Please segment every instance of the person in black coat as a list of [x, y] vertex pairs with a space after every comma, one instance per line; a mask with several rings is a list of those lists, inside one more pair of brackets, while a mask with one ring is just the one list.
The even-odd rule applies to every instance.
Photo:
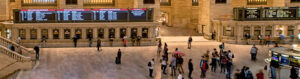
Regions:
[[78, 37], [76, 36], [73, 37], [74, 47], [77, 47], [77, 43]]
[[293, 66], [290, 71], [290, 78], [293, 79], [297, 79], [298, 77], [297, 71], [294, 66]]
[[34, 49], [36, 53], [36, 59], [39, 60], [39, 50], [40, 52], [39, 46], [35, 46]]
[[188, 74], [189, 79], [192, 79], [191, 75], [194, 69], [193, 66], [192, 59], [189, 59], [188, 65], [189, 71], [189, 76]]
[[121, 51], [119, 48], [118, 52], [117, 57], [119, 64], [121, 64], [121, 54], [122, 56]]
[[99, 38], [97, 41], [97, 50], [100, 51], [101, 44], [101, 40]]

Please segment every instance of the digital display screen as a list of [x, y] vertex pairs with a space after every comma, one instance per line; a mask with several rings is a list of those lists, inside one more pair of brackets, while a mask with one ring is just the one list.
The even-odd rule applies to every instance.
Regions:
[[14, 13], [14, 22], [17, 23], [35, 23], [42, 22], [40, 23], [47, 22], [109, 22], [120, 21], [124, 22], [135, 21], [152, 21], [152, 9], [143, 8], [139, 8], [137, 9], [27, 9], [15, 10]]
[[147, 9], [130, 9], [130, 19], [133, 20], [142, 20], [146, 19], [146, 13], [147, 15], [146, 10]]
[[42, 21], [55, 21], [55, 9], [24, 9], [20, 11], [20, 14], [21, 18], [20, 18], [22, 22], [26, 22], [35, 21], [35, 22]]
[[127, 20], [128, 10], [129, 9], [93, 9], [94, 16], [93, 14], [93, 16], [94, 20], [99, 21], [110, 21], [123, 20]]
[[289, 65], [289, 56], [287, 55], [281, 55], [281, 64], [288, 65]]
[[245, 18], [249, 19], [253, 19], [260, 18], [260, 10], [259, 10], [256, 8], [251, 8], [253, 9], [250, 8], [246, 10], [245, 11]]

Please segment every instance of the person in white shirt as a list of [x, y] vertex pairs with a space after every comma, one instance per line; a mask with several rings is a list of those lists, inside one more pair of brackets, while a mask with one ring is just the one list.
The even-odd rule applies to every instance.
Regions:
[[161, 59], [161, 69], [164, 75], [165, 74], [167, 73], [165, 72], [167, 67], [167, 63], [165, 55], [163, 55]]
[[177, 78], [178, 79], [183, 79], [183, 77], [180, 71], [179, 74]]
[[153, 75], [152, 75], [154, 67], [154, 59], [153, 57], [152, 62], [151, 60], [148, 64], [149, 71], [149, 75], [152, 79], [153, 77]]

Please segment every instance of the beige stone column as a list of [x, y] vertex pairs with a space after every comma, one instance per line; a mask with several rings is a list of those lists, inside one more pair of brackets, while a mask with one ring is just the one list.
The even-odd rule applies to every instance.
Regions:
[[297, 39], [298, 39], [299, 28], [298, 25], [295, 25], [294, 32], [294, 38]]
[[154, 28], [153, 27], [149, 27], [148, 30], [148, 36], [149, 38], [153, 38], [154, 32]]
[[265, 33], [266, 26], [261, 26], [261, 33], [262, 37], [265, 37], [266, 34]]
[[109, 37], [109, 28], [104, 28], [104, 39], [108, 39]]
[[115, 38], [118, 39], [120, 38], [120, 27], [116, 27], [118, 28], [115, 28]]
[[63, 28], [59, 28], [59, 39], [64, 39], [64, 29]]
[[41, 40], [42, 36], [41, 38], [41, 29], [39, 28], [37, 28], [37, 40]]
[[272, 25], [272, 35], [271, 33], [272, 36], [270, 37], [275, 37], [276, 35], [276, 30], [277, 32], [276, 25]]
[[53, 30], [54, 29], [50, 28], [48, 30], [48, 39], [53, 39]]
[[26, 33], [26, 40], [30, 40], [30, 29], [25, 29]]
[[129, 27], [125, 29], [127, 29], [126, 33], [127, 32], [126, 34], [127, 38], [131, 38], [131, 28]]
[[82, 28], [82, 39], [87, 39], [87, 34], [86, 30], [88, 30], [86, 28]]
[[[12, 36], [11, 37], [14, 42], [19, 36], [19, 33], [17, 28], [15, 28], [11, 30], [11, 34]], [[3, 33], [3, 32], [2, 31], [2, 33]]]
[[[144, 27], [139, 27], [139, 28], [137, 28], [137, 36], [140, 36], [141, 37], [142, 36], [142, 28], [144, 28]], [[148, 30], [148, 33], [149, 33], [149, 30]], [[149, 28], [148, 28], [149, 29]]]
[[70, 30], [71, 30], [70, 34], [71, 32], [70, 36], [72, 39], [75, 35], [75, 28], [71, 28]]
[[289, 37], [288, 34], [289, 36], [288, 31], [288, 26], [286, 25], [284, 25], [282, 26], [283, 30], [282, 34], [287, 37]]
[[98, 39], [98, 32], [97, 28], [93, 28], [93, 39]]

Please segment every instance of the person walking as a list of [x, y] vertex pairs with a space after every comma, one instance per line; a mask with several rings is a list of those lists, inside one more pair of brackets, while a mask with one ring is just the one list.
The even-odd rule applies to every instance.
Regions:
[[182, 68], [183, 62], [184, 61], [182, 57], [183, 56], [179, 56], [176, 60], [177, 60], [177, 65], [178, 71], [184, 73], [183, 66]]
[[149, 74], [149, 75], [152, 79], [153, 77], [152, 73], [153, 75], [154, 64], [154, 58], [152, 58], [152, 59], [149, 63], [148, 61]]
[[295, 67], [293, 65], [290, 71], [290, 78], [293, 79], [297, 79], [298, 77], [297, 71]]
[[208, 68], [208, 66], [207, 62], [204, 58], [204, 56], [202, 56], [202, 61], [201, 59], [200, 65], [201, 73], [200, 78], [206, 78], [206, 72]]
[[256, 59], [256, 57], [258, 49], [255, 45], [255, 43], [251, 49], [250, 54], [251, 52], [251, 60], [255, 61]]
[[77, 46], [78, 37], [76, 35], [71, 39], [73, 39], [74, 45], [74, 47], [78, 47]]
[[11, 51], [15, 51], [15, 48], [13, 44], [11, 44], [8, 46]]
[[162, 46], [161, 41], [159, 41], [158, 46], [157, 52], [159, 56], [160, 54], [160, 53], [162, 50]]
[[121, 64], [121, 58], [122, 54], [120, 49], [119, 48], [116, 59], [116, 64]]
[[188, 40], [188, 49], [191, 49], [191, 45], [192, 41], [193, 40], [191, 36], [190, 36]]
[[259, 73], [256, 74], [257, 79], [264, 79], [264, 75], [263, 70], [259, 70]]
[[272, 77], [272, 79], [276, 79], [276, 68], [279, 68], [279, 63], [273, 59], [272, 59], [270, 63], [271, 79]]
[[39, 46], [34, 46], [34, 49], [36, 53], [36, 60], [39, 60], [39, 50], [40, 52]]
[[100, 51], [101, 43], [101, 41], [98, 37], [97, 42], [97, 50]]
[[188, 66], [189, 72], [189, 76], [188, 74], [189, 79], [193, 79], [192, 78], [191, 76], [194, 69], [193, 66], [192, 59], [189, 59]]
[[225, 73], [226, 66], [227, 62], [227, 58], [224, 56], [222, 56], [220, 60], [221, 60], [221, 73]]
[[123, 38], [123, 46], [126, 47], [127, 45], [127, 37], [125, 35]]
[[176, 58], [173, 54], [172, 56], [172, 59], [170, 64], [171, 70], [171, 76], [176, 76]]
[[[220, 51], [222, 51], [224, 50], [225, 46], [224, 41], [223, 43], [219, 45]], [[220, 53], [221, 53], [222, 52], [220, 52]]]
[[92, 41], [93, 43], [92, 38], [93, 40], [92, 34], [88, 34], [89, 43], [89, 47], [92, 47]]
[[258, 37], [257, 37], [259, 41], [259, 44], [262, 45], [262, 39], [263, 41], [262, 35], [258, 35]]
[[136, 40], [137, 40], [135, 36], [132, 36], [132, 41], [131, 39], [132, 43], [132, 46], [135, 46]]
[[228, 50], [227, 55], [227, 56], [231, 61], [234, 57], [234, 54], [230, 51], [232, 50]]
[[167, 66], [167, 62], [165, 57], [167, 56], [163, 55], [161, 59], [161, 69], [163, 72], [163, 74], [166, 74], [166, 71], [165, 73]]
[[226, 65], [227, 73], [226, 75], [227, 79], [231, 79], [231, 74], [232, 64], [232, 60], [229, 59]]
[[110, 35], [109, 39], [110, 43], [111, 48], [113, 46], [113, 42], [114, 40], [113, 35]]
[[46, 36], [42, 36], [42, 40], [41, 41], [43, 45], [43, 47], [46, 47], [46, 41], [47, 43], [46, 39], [47, 40]]
[[213, 72], [216, 72], [217, 66], [217, 60], [216, 55], [212, 55], [214, 56], [211, 58], [211, 65], [210, 63], [211, 67], [211, 71]]
[[216, 32], [214, 31], [211, 36], [212, 40], [215, 40]]

